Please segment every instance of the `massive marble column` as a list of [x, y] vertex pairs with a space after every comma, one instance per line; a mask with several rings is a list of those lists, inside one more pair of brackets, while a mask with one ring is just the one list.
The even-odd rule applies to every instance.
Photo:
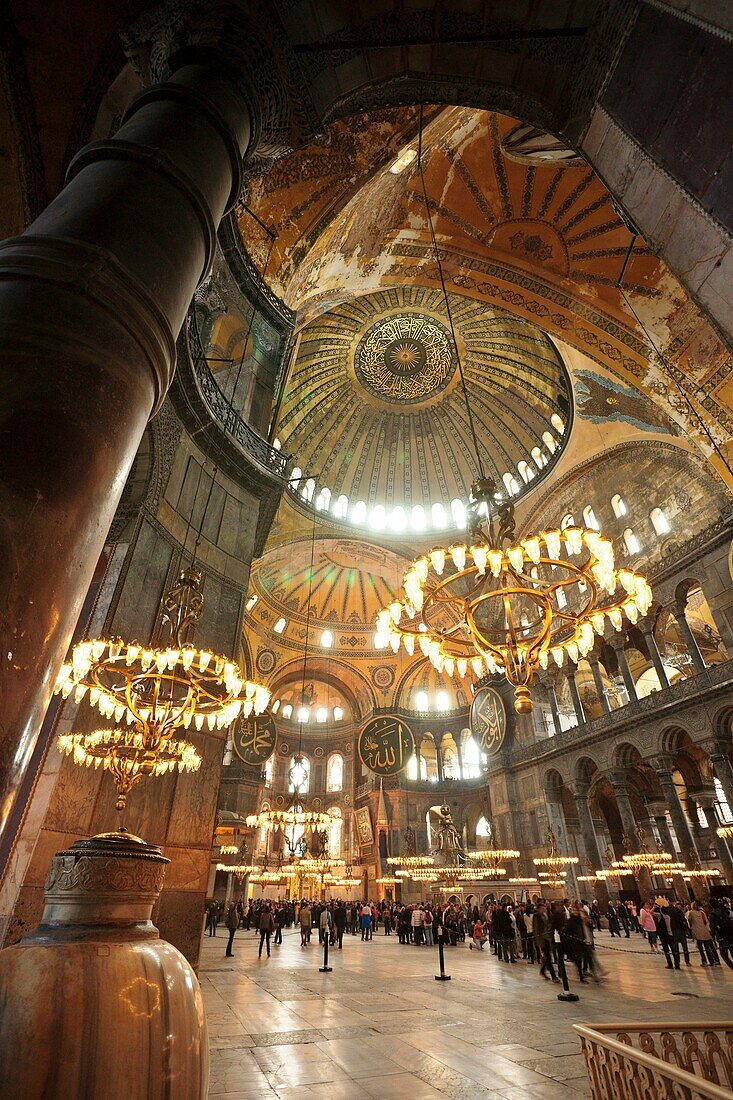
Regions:
[[[647, 803], [647, 809], [650, 817], [655, 823], [663, 851], [669, 852], [672, 856], [674, 862], [679, 861], [679, 854], [673, 840], [666, 816], [666, 805], [662, 803]], [[680, 874], [673, 874], [672, 879], [674, 888], [680, 900], [688, 900], [689, 896], [686, 884]]]
[[704, 747], [709, 752], [712, 765], [715, 773], [724, 791], [726, 799], [733, 810], [733, 767], [728, 752], [728, 747], [724, 742], [715, 741]]
[[694, 664], [697, 673], [705, 672], [706, 668], [706, 664], [693, 633], [686, 618], [686, 599], [681, 599], [676, 602], [674, 614], [684, 639], [687, 650]]
[[557, 699], [554, 681], [549, 677], [543, 681], [550, 705], [554, 729], [556, 734], [562, 733], [562, 728]]
[[[631, 844], [632, 852], [639, 852], [639, 840], [637, 836], [637, 823], [634, 816], [624, 774], [620, 772], [614, 772], [609, 777], [616, 799], [624, 831]], [[654, 890], [650, 873], [647, 868], [641, 867], [638, 872], [637, 877], [638, 888], [643, 900], [654, 895]]]
[[0, 696], [4, 702], [0, 737], [0, 836], [2, 840], [55, 680], [146, 422], [159, 407], [171, 380], [175, 359], [175, 341], [196, 285], [209, 270], [219, 221], [238, 196], [243, 156], [250, 150], [253, 117], [244, 93], [215, 59], [197, 63], [191, 55], [165, 82], [146, 89], [128, 106], [116, 136], [84, 147], [71, 163], [66, 187], [21, 237], [0, 243], [0, 335], [3, 351], [0, 415], [0, 590], [4, 604], [0, 632]]
[[[588, 797], [589, 786], [586, 782], [575, 786], [574, 796], [577, 809], [580, 829], [587, 858], [593, 866], [594, 872], [602, 868], [602, 862]], [[609, 903], [609, 896], [607, 884], [601, 881], [594, 886], [594, 892], [601, 906], [605, 910]]]
[[[664, 756], [657, 758], [654, 764], [680, 847], [682, 859], [689, 867], [696, 867], [701, 865], [699, 854], [688, 822], [677, 791], [672, 774], [673, 761], [671, 757]], [[707, 890], [700, 888], [699, 884], [693, 881], [693, 889], [696, 895], [703, 897], [707, 894]]]
[[717, 836], [718, 821], [714, 806], [715, 802], [715, 794], [713, 790], [703, 792], [695, 792], [693, 796], [696, 803], [703, 811], [716, 850], [719, 858], [725, 879], [728, 884], [733, 884], [733, 859], [725, 839]]

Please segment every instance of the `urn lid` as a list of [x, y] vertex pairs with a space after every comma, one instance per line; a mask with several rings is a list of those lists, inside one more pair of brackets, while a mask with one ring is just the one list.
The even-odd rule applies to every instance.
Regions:
[[43, 921], [106, 922], [114, 916], [124, 919], [144, 920], [149, 918], [162, 886], [168, 860], [159, 848], [124, 830], [77, 840], [70, 848], [54, 854], [45, 884], [46, 909]]

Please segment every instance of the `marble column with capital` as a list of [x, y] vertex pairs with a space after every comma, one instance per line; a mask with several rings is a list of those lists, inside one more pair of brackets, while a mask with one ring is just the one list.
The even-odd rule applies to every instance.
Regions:
[[727, 745], [715, 742], [709, 746], [704, 746], [709, 753], [714, 772], [722, 787], [727, 801], [733, 810], [733, 765], [730, 759]]
[[3, 396], [0, 405], [0, 583], [4, 606], [0, 632], [0, 692], [4, 715], [0, 732], [0, 850], [8, 857], [17, 800], [54, 684], [147, 421], [160, 407], [174, 372], [176, 339], [197, 285], [207, 274], [214, 254], [217, 226], [240, 194], [243, 158], [254, 152], [254, 119], [250, 97], [225, 64], [189, 53], [162, 83], [146, 88], [129, 103], [115, 136], [83, 147], [69, 165], [66, 186], [22, 236], [0, 242], [0, 336], [3, 348]]
[[695, 666], [696, 673], [700, 673], [705, 671], [707, 666], [686, 617], [686, 599], [676, 601], [674, 612], [676, 621], [679, 627], [685, 643], [688, 652]]
[[603, 680], [598, 657], [591, 653], [587, 657], [591, 670], [596, 690], [601, 708], [604, 713], [610, 713], [611, 709], [603, 684]]
[[616, 654], [620, 673], [624, 682], [630, 701], [636, 701], [638, 697], [634, 680], [631, 672], [625, 647], [625, 638], [617, 636], [610, 638], [610, 643]]
[[[621, 773], [613, 773], [609, 778], [615, 795], [625, 835], [629, 840], [632, 852], [637, 853], [639, 849], [639, 840], [637, 836], [637, 830], [638, 826], [634, 815], [627, 787], [625, 776]], [[638, 872], [636, 879], [642, 900], [654, 895], [654, 889], [650, 873], [647, 868], [641, 867]]]
[[661, 688], [669, 687], [669, 681], [667, 675], [654, 633], [653, 625], [645, 624], [642, 629], [649, 657], [657, 673]]
[[[592, 864], [595, 872], [603, 867], [596, 833], [589, 804], [588, 787], [585, 783], [576, 787], [574, 794], [578, 815], [580, 829], [587, 860]], [[594, 892], [602, 908], [606, 910], [609, 904], [609, 894], [607, 884], [600, 880], [594, 887]]]
[[[665, 759], [654, 766], [667, 804], [680, 848], [682, 859], [689, 867], [697, 867], [701, 865], [700, 857], [684, 810], [671, 773], [671, 761]], [[707, 895], [707, 890], [701, 889], [697, 883], [693, 881], [693, 889], [697, 897], [703, 897]]]
[[576, 674], [575, 670], [568, 670], [565, 674], [568, 683], [572, 701], [576, 716], [578, 725], [584, 724], [586, 719], [576, 680]]
[[562, 732], [562, 728], [554, 682], [551, 677], [547, 676], [541, 682], [550, 705], [553, 726], [556, 735]]

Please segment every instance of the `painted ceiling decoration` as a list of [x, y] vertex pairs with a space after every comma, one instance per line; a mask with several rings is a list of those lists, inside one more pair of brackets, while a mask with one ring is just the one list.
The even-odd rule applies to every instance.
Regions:
[[[504, 115], [465, 108], [430, 108], [424, 139], [424, 164], [427, 190], [449, 291], [491, 303], [531, 322], [586, 354], [653, 401], [717, 463], [697, 415], [703, 417], [718, 441], [726, 443], [733, 434], [733, 362], [714, 331], [663, 264], [638, 240], [624, 269], [631, 234], [599, 178], [545, 135]], [[267, 278], [303, 320], [386, 286], [438, 286], [438, 278], [416, 166], [405, 154], [416, 151], [416, 113], [411, 107], [342, 119], [330, 126], [322, 143], [281, 160], [268, 172], [250, 180], [244, 200], [278, 232], [279, 269]], [[242, 215], [239, 223], [245, 246], [257, 256], [264, 246], [250, 217]], [[664, 353], [666, 362], [659, 362], [651, 342]], [[624, 268], [623, 294], [616, 284]]]
[[[277, 429], [282, 445], [305, 473], [317, 474], [318, 485], [329, 487], [332, 501], [340, 495], [372, 505], [430, 508], [437, 501], [449, 508], [453, 499], [466, 500], [477, 471], [451, 335], [447, 323], [442, 295], [434, 289], [402, 287], [352, 300], [315, 319], [303, 329], [296, 361], [292, 367]], [[490, 305], [452, 296], [451, 311], [470, 402], [486, 466], [500, 483], [507, 470], [523, 486], [517, 467], [540, 447], [548, 465], [532, 471], [538, 484], [561, 452], [563, 436], [553, 425], [553, 416], [568, 426], [572, 405], [569, 377], [551, 341], [538, 328]], [[551, 433], [552, 449], [542, 439]]]

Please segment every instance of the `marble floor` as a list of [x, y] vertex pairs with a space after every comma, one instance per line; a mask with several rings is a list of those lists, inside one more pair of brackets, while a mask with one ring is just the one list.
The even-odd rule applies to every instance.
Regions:
[[407, 1100], [447, 1097], [456, 1100], [579, 1100], [590, 1095], [572, 1023], [733, 1019], [733, 971], [725, 967], [704, 970], [694, 954], [691, 967], [669, 972], [638, 935], [620, 941], [601, 934], [597, 953], [608, 975], [601, 984], [580, 985], [571, 977], [571, 988], [581, 996], [578, 1003], [557, 1002], [558, 986], [540, 979], [536, 966], [500, 964], [487, 949], [481, 954], [462, 945], [445, 951], [450, 982], [436, 983], [437, 949], [405, 947], [379, 933], [370, 943], [346, 936], [343, 951], [331, 951], [332, 973], [320, 974], [322, 955], [315, 940], [307, 950], [299, 947], [299, 933], [288, 931], [270, 959], [258, 960], [255, 933], [237, 932], [233, 959], [225, 959], [226, 934], [222, 928], [216, 938], [204, 937], [200, 979], [207, 1014], [211, 1053], [211, 1100], [253, 1100], [260, 1097]]

